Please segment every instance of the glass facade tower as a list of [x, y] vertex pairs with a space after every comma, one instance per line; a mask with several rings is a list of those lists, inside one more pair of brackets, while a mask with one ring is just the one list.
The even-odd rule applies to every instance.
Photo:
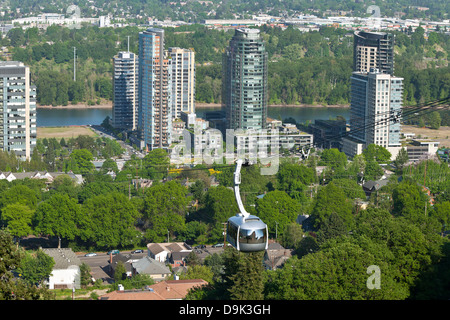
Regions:
[[241, 28], [236, 30], [232, 39], [223, 56], [223, 71], [224, 75], [223, 90], [223, 99], [226, 111], [227, 128], [232, 129], [262, 129], [266, 128], [267, 107], [268, 98], [267, 93], [267, 66], [268, 56], [262, 39], [258, 29]]

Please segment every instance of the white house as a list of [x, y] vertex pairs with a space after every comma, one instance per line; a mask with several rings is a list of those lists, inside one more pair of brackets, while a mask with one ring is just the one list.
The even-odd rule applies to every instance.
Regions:
[[81, 261], [70, 248], [52, 248], [50, 249], [43, 249], [43, 252], [53, 258], [55, 262], [53, 269], [48, 281], [48, 285], [49, 289], [73, 289], [71, 288], [80, 289], [80, 275], [81, 277], [80, 269]]
[[157, 261], [165, 263], [169, 258], [173, 252], [189, 252], [193, 250], [187, 247], [185, 243], [181, 242], [175, 242], [173, 243], [149, 243], [147, 246], [148, 256]]

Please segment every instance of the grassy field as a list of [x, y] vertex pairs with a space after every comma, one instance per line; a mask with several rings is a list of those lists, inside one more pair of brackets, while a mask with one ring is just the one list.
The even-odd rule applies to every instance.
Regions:
[[450, 126], [442, 126], [437, 130], [427, 128], [423, 128], [412, 125], [402, 125], [401, 131], [404, 133], [415, 133], [415, 137], [421, 136], [421, 138], [426, 138], [436, 140], [440, 142], [440, 147], [450, 147]]
[[80, 135], [97, 136], [97, 134], [93, 132], [90, 128], [83, 126], [68, 126], [64, 127], [37, 127], [37, 139], [52, 138], [60, 139], [63, 138], [75, 138]]

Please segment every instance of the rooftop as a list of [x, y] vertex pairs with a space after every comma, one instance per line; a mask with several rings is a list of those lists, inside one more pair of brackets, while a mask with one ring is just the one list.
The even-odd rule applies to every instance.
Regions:
[[191, 279], [189, 280], [173, 280], [163, 281], [147, 287], [147, 290], [126, 290], [120, 291], [118, 290], [104, 295], [99, 298], [101, 300], [181, 300], [186, 296], [189, 290], [195, 287], [206, 285], [209, 283], [201, 279]]
[[82, 265], [80, 260], [72, 250], [73, 249], [67, 248], [45, 248], [47, 249], [42, 249], [44, 253], [48, 255], [53, 258], [55, 262], [54, 269], [67, 269], [71, 266], [78, 266]]

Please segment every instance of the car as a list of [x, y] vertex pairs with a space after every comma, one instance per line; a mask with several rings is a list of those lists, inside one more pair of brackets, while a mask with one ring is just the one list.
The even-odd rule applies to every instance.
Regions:
[[143, 253], [143, 250], [141, 249], [137, 249], [131, 252], [132, 253], [134, 254], [135, 253]]
[[204, 245], [198, 245], [194, 248], [197, 249], [203, 249], [207, 247]]
[[218, 243], [214, 245], [211, 247], [216, 248], [223, 247], [225, 245], [222, 243]]
[[88, 257], [97, 256], [97, 254], [93, 252], [85, 254], [85, 257]]
[[112, 250], [107, 253], [109, 255], [114, 254], [112, 255], [119, 254], [119, 250]]

